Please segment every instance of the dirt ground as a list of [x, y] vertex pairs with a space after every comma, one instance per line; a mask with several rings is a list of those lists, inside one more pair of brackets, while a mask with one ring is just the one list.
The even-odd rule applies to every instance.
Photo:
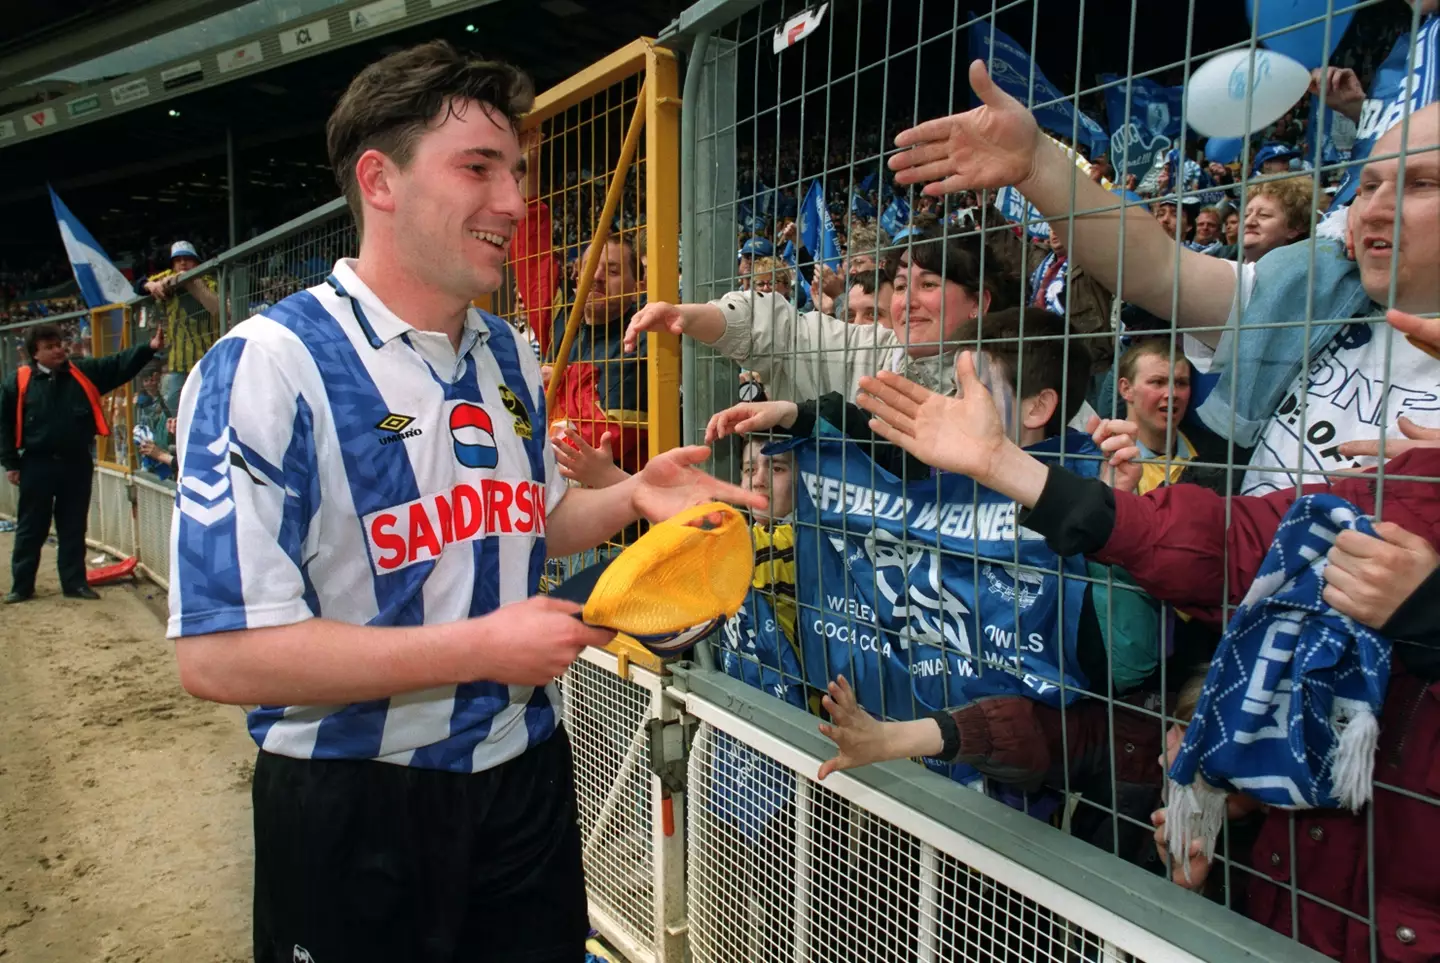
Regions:
[[[250, 960], [251, 837], [249, 787], [254, 755], [240, 709], [196, 701], [180, 688], [162, 620], [163, 596], [154, 585], [103, 587], [101, 602], [71, 601], [59, 596], [52, 548], [47, 548], [35, 601], [0, 608], [0, 960], [53, 963], [194, 963]], [[12, 536], [0, 533], [0, 560], [7, 570]], [[8, 591], [8, 570], [0, 579]]]

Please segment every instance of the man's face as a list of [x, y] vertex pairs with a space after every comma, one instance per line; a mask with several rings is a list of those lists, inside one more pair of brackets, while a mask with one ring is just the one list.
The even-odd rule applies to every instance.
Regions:
[[618, 239], [610, 239], [605, 246], [597, 266], [585, 308], [585, 316], [588, 323], [599, 324], [623, 318], [637, 300], [638, 284], [632, 263], [630, 249]]
[[1245, 260], [1253, 262], [1272, 250], [1291, 243], [1298, 238], [1300, 232], [1290, 227], [1284, 210], [1278, 200], [1271, 196], [1257, 195], [1247, 203], [1244, 227]]
[[849, 314], [849, 322], [857, 324], [878, 324], [884, 328], [892, 328], [891, 309], [894, 296], [894, 286], [887, 281], [880, 285], [875, 294], [868, 294], [861, 285], [857, 284], [850, 288], [847, 299]]
[[145, 375], [142, 381], [142, 387], [145, 393], [152, 396], [158, 395], [159, 392], [160, 376], [159, 372], [152, 372]]
[[69, 355], [65, 342], [57, 339], [47, 339], [37, 342], [32, 360], [36, 363], [50, 369], [54, 369], [65, 363]]
[[942, 333], [946, 347], [953, 347], [961, 327], [976, 317], [979, 309], [979, 302], [960, 285], [921, 267], [906, 263], [894, 281], [891, 311], [892, 327], [911, 357], [933, 356], [941, 352]]
[[1261, 171], [1262, 175], [1270, 175], [1288, 172], [1290, 168], [1290, 162], [1288, 158], [1273, 158], [1263, 162]]
[[197, 258], [186, 255], [181, 255], [176, 257], [172, 258], [172, 270], [179, 275], [197, 268], [200, 262]]
[[402, 169], [387, 157], [384, 171], [390, 188], [389, 208], [393, 211], [393, 243], [403, 269], [429, 287], [466, 302], [498, 289], [504, 277], [505, 263], [516, 223], [523, 216], [524, 206], [520, 188], [525, 164], [515, 133], [506, 119], [492, 108], [470, 101], [451, 111], [443, 109], [437, 121], [417, 138], [409, 165]]
[[740, 279], [740, 285], [742, 290], [748, 288], [749, 280], [751, 274], [753, 263], [753, 257], [749, 254], [743, 254], [739, 259], [737, 269], [737, 275]]
[[1222, 164], [1218, 162], [1209, 162], [1207, 169], [1212, 178], [1219, 182], [1221, 182], [1228, 177], [1228, 169]]
[[847, 257], [842, 267], [846, 276], [857, 274], [874, 272], [877, 268], [877, 263], [873, 254], [869, 253], [858, 252]]
[[1064, 239], [1061, 234], [1053, 229], [1051, 229], [1048, 236], [1048, 246], [1057, 256], [1064, 257], [1067, 253], [1067, 247]]
[[1132, 383], [1121, 379], [1120, 393], [1127, 403], [1127, 418], [1157, 434], [1165, 432], [1170, 423], [1178, 424], [1187, 410], [1190, 397], [1190, 365], [1182, 358], [1177, 358], [1173, 369], [1167, 358], [1148, 353], [1140, 358], [1136, 367], [1135, 379]]
[[[1373, 301], [1388, 303], [1391, 270], [1395, 271], [1395, 308], [1415, 314], [1440, 311], [1440, 169], [1440, 104], [1433, 104], [1411, 115], [1408, 146], [1401, 143], [1402, 125], [1397, 125], [1379, 139], [1370, 154], [1379, 157], [1406, 149], [1404, 179], [1400, 182], [1400, 157], [1374, 161], [1365, 166], [1348, 219], [1349, 236], [1365, 289]], [[1397, 192], [1404, 192], [1398, 247], [1393, 247]]]
[[1176, 215], [1176, 207], [1171, 204], [1161, 204], [1156, 208], [1155, 216], [1168, 235], [1173, 239], [1176, 233], [1177, 220]]
[[742, 466], [742, 486], [745, 490], [765, 495], [770, 499], [768, 509], [755, 509], [751, 512], [758, 521], [779, 521], [792, 513], [794, 501], [792, 455], [788, 452], [768, 456], [761, 453], [767, 442], [755, 440], [747, 443], [744, 450]]
[[1233, 211], [1226, 215], [1224, 223], [1224, 236], [1226, 244], [1234, 244], [1238, 243], [1240, 228], [1240, 216], [1238, 212]]
[[1212, 212], [1206, 211], [1198, 215], [1196, 220], [1195, 241], [1201, 244], [1209, 244], [1219, 239], [1220, 235], [1220, 221], [1218, 215]]

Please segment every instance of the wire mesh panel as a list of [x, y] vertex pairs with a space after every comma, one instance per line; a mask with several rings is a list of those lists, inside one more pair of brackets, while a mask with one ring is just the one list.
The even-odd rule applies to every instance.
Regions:
[[168, 588], [170, 544], [170, 529], [175, 498], [174, 489], [137, 475], [132, 477], [136, 504], [137, 538], [136, 553], [149, 578], [164, 588]]
[[656, 827], [663, 814], [658, 784], [651, 766], [651, 721], [660, 718], [660, 677], [633, 668], [633, 681], [618, 676], [614, 659], [604, 654], [587, 654], [573, 664], [563, 681], [565, 724], [573, 746], [584, 849], [585, 874], [593, 921], [625, 948], [627, 955], [639, 953], [642, 959], [667, 959], [657, 925], [667, 914], [656, 902], [666, 896], [659, 882]]
[[[1436, 661], [1430, 626], [1390, 621], [1434, 590], [1440, 415], [1440, 275], [1434, 185], [1440, 173], [1440, 17], [1433, 3], [1249, 4], [1225, 17], [1196, 7], [1159, 24], [1141, 4], [779, 2], [692, 12], [704, 24], [687, 79], [686, 302], [669, 320], [687, 332], [686, 441], [749, 431], [718, 462], [773, 503], [755, 518], [756, 589], [718, 642], [721, 671], [800, 707], [843, 674], [861, 715], [887, 720], [885, 757], [926, 756], [934, 769], [1030, 816], [1037, 841], [1064, 832], [1153, 875], [1153, 888], [1191, 887], [1312, 950], [1356, 963], [1431, 954], [1439, 891], [1404, 872], [1411, 855], [1388, 826], [1440, 819], [1434, 764]], [[786, 926], [824, 954], [940, 958], [943, 944], [963, 958], [1095, 958], [1104, 948], [1051, 913], [943, 858], [753, 764], [753, 794], [776, 797], [767, 827], [805, 850], [797, 825], [846, 837], [848, 863], [819, 883], [824, 905], [804, 921], [783, 901], [721, 915], [694, 935], [716, 959], [786, 954]], [[1309, 643], [1274, 650], [1255, 641], [1292, 620], [1335, 642], [1343, 665], [1383, 665], [1384, 682], [1331, 703]], [[736, 879], [807, 874], [772, 851], [753, 854], [692, 821], [692, 863], [704, 843], [722, 850]], [[1393, 536], [1424, 556], [1409, 576], [1356, 562]], [[868, 922], [860, 879], [875, 882], [898, 917]], [[1384, 607], [1372, 609], [1344, 595], [1359, 569]], [[1357, 517], [1384, 518], [1410, 535], [1368, 529]], [[1098, 463], [1123, 449], [1116, 474]]]
[[100, 509], [100, 528], [90, 532], [89, 536], [107, 550], [122, 557], [135, 555], [135, 522], [130, 494], [131, 490], [128, 474], [97, 466], [93, 483], [97, 493]]
[[223, 257], [220, 291], [227, 328], [234, 325], [291, 295], [323, 282], [339, 259], [357, 255], [358, 241], [353, 220], [348, 208], [341, 203], [334, 202], [278, 228], [268, 236], [248, 243]]

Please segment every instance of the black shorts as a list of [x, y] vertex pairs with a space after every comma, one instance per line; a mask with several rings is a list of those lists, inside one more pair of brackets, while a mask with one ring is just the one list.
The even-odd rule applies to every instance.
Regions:
[[253, 787], [255, 842], [254, 948], [256, 963], [317, 963], [505, 961], [509, 963], [583, 963], [588, 924], [570, 743], [562, 727], [549, 740], [495, 769], [473, 774], [456, 774], [369, 761], [300, 760], [259, 752]]

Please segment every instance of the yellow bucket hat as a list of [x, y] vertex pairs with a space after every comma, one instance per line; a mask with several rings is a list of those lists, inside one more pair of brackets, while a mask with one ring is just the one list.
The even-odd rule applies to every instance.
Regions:
[[553, 589], [550, 595], [583, 604], [582, 620], [587, 624], [624, 633], [662, 657], [678, 656], [740, 609], [750, 587], [754, 566], [753, 546], [746, 518], [731, 505], [714, 502], [689, 509], [657, 524], [615, 557], [587, 568]]

